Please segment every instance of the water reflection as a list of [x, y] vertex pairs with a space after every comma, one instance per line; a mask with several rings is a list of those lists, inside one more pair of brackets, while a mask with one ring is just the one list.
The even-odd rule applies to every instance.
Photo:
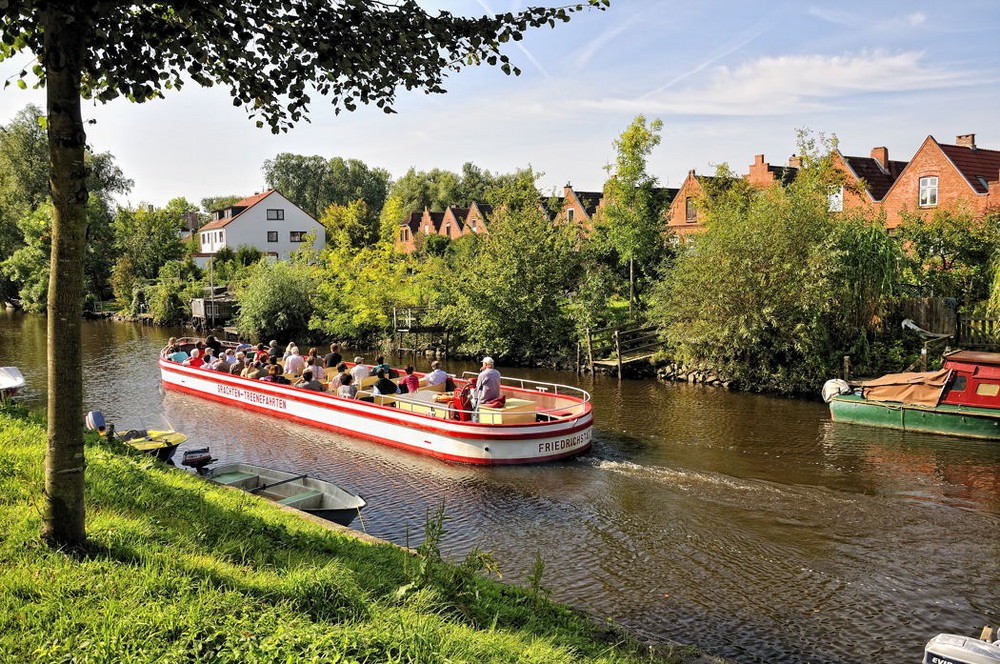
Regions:
[[[742, 662], [918, 662], [924, 641], [941, 630], [972, 634], [982, 624], [1000, 620], [997, 528], [1000, 524], [1000, 444], [831, 423], [822, 403], [734, 393], [698, 386], [584, 377], [549, 371], [508, 371], [534, 379], [577, 384], [593, 392], [597, 430], [591, 454], [557, 464], [495, 469], [453, 465], [160, 388], [154, 353], [174, 331], [103, 322], [86, 324], [86, 401], [123, 426], [166, 424], [191, 435], [190, 446], [209, 445], [221, 462], [247, 461], [286, 470], [305, 470], [362, 494], [370, 505], [355, 526], [398, 543], [418, 544], [427, 514], [444, 502], [448, 517], [445, 553], [458, 560], [475, 546], [492, 551], [502, 564], [505, 581], [524, 582], [539, 551], [545, 560], [544, 584], [559, 599], [624, 624], [650, 638], [691, 642]], [[0, 364], [20, 365], [29, 381], [28, 402], [43, 406], [45, 373], [44, 319], [9, 315], [0, 318]], [[450, 361], [451, 372], [476, 366]]]

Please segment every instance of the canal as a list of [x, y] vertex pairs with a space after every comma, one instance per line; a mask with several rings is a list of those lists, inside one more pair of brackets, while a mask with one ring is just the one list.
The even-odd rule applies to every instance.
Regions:
[[[594, 393], [596, 424], [593, 452], [568, 462], [513, 468], [483, 468], [452, 465], [161, 388], [155, 357], [167, 338], [179, 331], [107, 322], [87, 322], [84, 328], [86, 409], [100, 409], [120, 428], [168, 426], [189, 434], [193, 446], [208, 445], [221, 462], [243, 461], [315, 474], [359, 492], [370, 504], [353, 526], [400, 544], [418, 545], [428, 513], [443, 505], [447, 517], [443, 553], [456, 562], [475, 547], [495, 554], [506, 582], [525, 583], [538, 553], [545, 563], [542, 583], [556, 599], [628, 627], [645, 639], [676, 639], [743, 663], [919, 662], [925, 641], [941, 631], [975, 635], [983, 624], [1000, 622], [1000, 444], [831, 424], [823, 403], [738, 393], [690, 385], [584, 377], [554, 371], [502, 369], [503, 373], [577, 385]], [[0, 365], [19, 365], [28, 380], [27, 404], [45, 407], [45, 319], [8, 313], [0, 315]], [[476, 367], [454, 361], [446, 366], [452, 372]]]

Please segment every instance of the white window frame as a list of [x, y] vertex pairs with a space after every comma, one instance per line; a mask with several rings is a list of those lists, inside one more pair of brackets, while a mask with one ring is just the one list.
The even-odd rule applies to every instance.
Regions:
[[838, 187], [830, 187], [828, 195], [828, 212], [843, 212], [844, 193], [844, 189], [843, 185]]
[[919, 178], [918, 203], [918, 207], [934, 207], [938, 205], [939, 195], [939, 176], [926, 176]]

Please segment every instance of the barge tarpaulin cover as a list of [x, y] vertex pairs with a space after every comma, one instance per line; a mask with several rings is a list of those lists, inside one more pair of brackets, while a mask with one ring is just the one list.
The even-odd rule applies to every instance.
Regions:
[[936, 406], [941, 397], [951, 372], [948, 368], [932, 372], [912, 372], [886, 375], [879, 378], [861, 383], [862, 395], [866, 400], [885, 402], [896, 402], [906, 404], [929, 406]]

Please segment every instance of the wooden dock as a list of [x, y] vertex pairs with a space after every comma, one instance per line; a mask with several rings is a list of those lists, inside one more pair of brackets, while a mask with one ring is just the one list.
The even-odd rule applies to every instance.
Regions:
[[592, 374], [597, 367], [616, 370], [620, 380], [624, 368], [632, 364], [649, 361], [660, 347], [656, 325], [635, 325], [624, 328], [606, 328], [594, 330], [587, 329], [586, 341], [587, 361]]

